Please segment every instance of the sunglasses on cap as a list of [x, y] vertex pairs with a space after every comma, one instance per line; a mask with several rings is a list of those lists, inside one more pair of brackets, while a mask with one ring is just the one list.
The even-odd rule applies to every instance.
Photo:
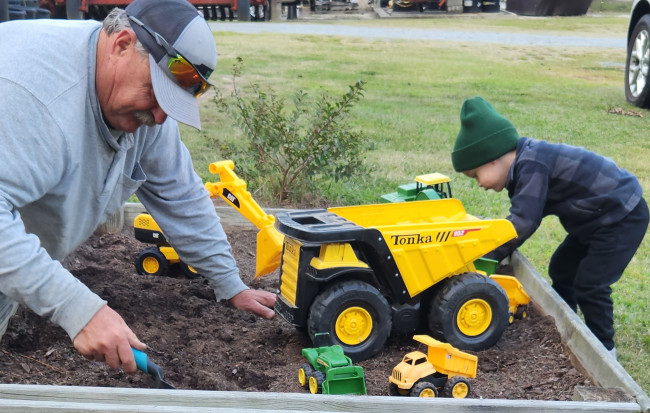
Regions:
[[128, 16], [130, 20], [139, 26], [152, 36], [158, 45], [162, 47], [170, 58], [167, 66], [170, 72], [181, 86], [195, 97], [199, 97], [212, 85], [207, 79], [213, 71], [203, 66], [201, 70], [185, 58], [158, 33], [151, 29], [138, 19], [132, 16]]

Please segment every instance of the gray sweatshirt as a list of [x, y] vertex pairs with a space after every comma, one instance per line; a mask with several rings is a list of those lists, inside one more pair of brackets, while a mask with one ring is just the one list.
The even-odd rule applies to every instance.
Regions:
[[0, 292], [64, 328], [72, 339], [106, 303], [60, 265], [60, 261], [82, 243], [135, 192], [159, 225], [182, 259], [210, 280], [218, 299], [228, 299], [247, 288], [241, 280], [227, 240], [212, 202], [199, 177], [195, 174], [189, 153], [180, 139], [177, 123], [169, 118], [164, 124], [153, 127], [142, 127], [134, 133], [116, 133], [114, 137], [102, 118], [95, 89], [96, 46], [101, 26], [97, 21], [34, 20], [0, 23], [0, 125]]

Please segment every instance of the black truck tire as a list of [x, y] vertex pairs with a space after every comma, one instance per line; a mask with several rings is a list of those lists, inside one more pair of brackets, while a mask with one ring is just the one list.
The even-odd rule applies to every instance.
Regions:
[[491, 347], [498, 341], [508, 324], [509, 314], [508, 298], [505, 292], [496, 282], [485, 276], [475, 273], [464, 273], [450, 278], [432, 299], [428, 317], [429, 327], [433, 336], [448, 343], [462, 350], [478, 351]]
[[650, 14], [645, 14], [638, 22], [633, 30], [627, 49], [627, 54], [625, 72], [625, 94], [628, 101], [633, 104], [639, 107], [646, 108], [650, 107], [650, 73], [647, 71], [650, 64], [648, 57], [648, 51], [650, 39]]
[[408, 396], [410, 392], [410, 390], [406, 389], [400, 389], [395, 383], [389, 382], [389, 395], [392, 396]]
[[346, 355], [356, 362], [366, 360], [378, 352], [384, 345], [386, 340], [390, 334], [392, 323], [391, 308], [387, 300], [376, 288], [369, 284], [361, 281], [351, 280], [335, 284], [325, 290], [315, 298], [311, 306], [308, 318], [308, 331], [312, 340], [317, 333], [329, 333], [329, 345], [341, 345]]
[[436, 388], [432, 383], [425, 381], [420, 381], [415, 384], [412, 388], [410, 394], [411, 397], [428, 397], [433, 398], [438, 397], [438, 392]]
[[455, 376], [450, 378], [447, 382], [444, 387], [445, 392], [449, 397], [456, 398], [465, 398], [470, 394], [471, 388], [469, 381], [465, 378], [460, 376]]
[[302, 364], [298, 371], [298, 380], [300, 385], [304, 388], [308, 388], [309, 384], [309, 378], [314, 372], [314, 370], [312, 366], [308, 363], [303, 363], [305, 364]]
[[135, 264], [137, 273], [143, 275], [162, 276], [167, 275], [169, 268], [169, 264], [166, 258], [157, 247], [148, 247], [143, 250], [137, 255]]
[[179, 264], [181, 270], [186, 277], [190, 279], [196, 279], [201, 278], [201, 274], [200, 274], [192, 267], [185, 263], [181, 261]]
[[322, 393], [322, 385], [325, 380], [325, 374], [319, 371], [314, 371], [309, 377], [309, 382], [308, 386], [311, 394], [318, 394]]

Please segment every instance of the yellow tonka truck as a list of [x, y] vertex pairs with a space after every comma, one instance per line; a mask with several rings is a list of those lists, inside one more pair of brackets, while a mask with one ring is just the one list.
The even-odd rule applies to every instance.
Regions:
[[285, 320], [299, 328], [306, 328], [313, 341], [315, 333], [329, 333], [329, 345], [339, 344], [353, 361], [365, 360], [380, 350], [393, 329], [402, 334], [425, 329], [436, 338], [464, 350], [482, 350], [495, 344], [519, 308], [528, 304], [529, 299], [515, 278], [506, 276], [492, 278], [476, 268], [474, 261], [516, 236], [515, 228], [506, 219], [482, 220], [467, 213], [458, 199], [442, 199], [284, 212], [276, 214], [276, 227], [284, 236], [279, 293], [275, 309]]
[[417, 350], [406, 354], [400, 363], [392, 369], [392, 374], [389, 378], [389, 392], [390, 396], [403, 395], [409, 395], [415, 397], [436, 397], [440, 394], [455, 398], [465, 398], [469, 395], [471, 388], [468, 378], [475, 378], [477, 369], [477, 356], [460, 351], [449, 344], [438, 341], [427, 335], [416, 335], [412, 338], [428, 346], [427, 355]]
[[[256, 277], [263, 276], [276, 270], [280, 266], [283, 237], [273, 226], [275, 220], [274, 216], [265, 213], [253, 198], [247, 188], [246, 182], [239, 178], [234, 171], [234, 162], [230, 160], [211, 163], [208, 168], [211, 173], [219, 176], [219, 182], [208, 182], [204, 185], [212, 197], [220, 197], [239, 212], [259, 229], [257, 237], [257, 248]], [[135, 236], [139, 241], [156, 245], [144, 249], [136, 257], [135, 265], [138, 274], [157, 275], [166, 275], [170, 265], [179, 264], [184, 274], [192, 279], [200, 276], [193, 268], [182, 262], [174, 249], [167, 241], [163, 233], [150, 214], [144, 213], [138, 215], [134, 220], [134, 228]]]

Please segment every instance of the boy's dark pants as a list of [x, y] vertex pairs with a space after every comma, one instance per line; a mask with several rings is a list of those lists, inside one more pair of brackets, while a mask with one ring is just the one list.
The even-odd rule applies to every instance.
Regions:
[[587, 241], [581, 243], [576, 236], [568, 235], [553, 254], [549, 266], [549, 275], [553, 283], [553, 287], [575, 312], [578, 305], [583, 314], [587, 326], [609, 351], [614, 347], [613, 306], [610, 286], [618, 280], [634, 255], [644, 236], [648, 225], [648, 206], [642, 198], [638, 205], [621, 221], [613, 225], [602, 227], [595, 231]]

